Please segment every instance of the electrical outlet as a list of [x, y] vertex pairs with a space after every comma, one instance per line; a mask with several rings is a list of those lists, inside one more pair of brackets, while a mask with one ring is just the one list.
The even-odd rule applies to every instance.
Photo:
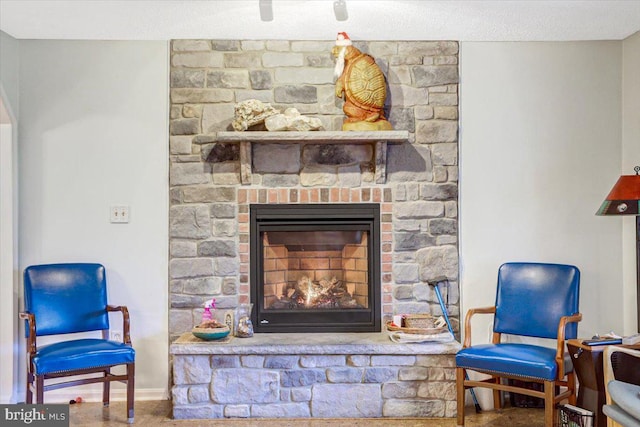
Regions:
[[129, 205], [119, 205], [117, 206], [110, 206], [110, 223], [129, 223]]
[[123, 340], [123, 332], [120, 330], [110, 330], [110, 340], [113, 341], [122, 342]]

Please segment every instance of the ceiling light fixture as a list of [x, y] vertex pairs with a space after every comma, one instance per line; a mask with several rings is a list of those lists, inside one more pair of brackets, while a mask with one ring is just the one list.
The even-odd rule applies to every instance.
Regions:
[[348, 20], [348, 13], [345, 0], [335, 0], [333, 4], [333, 6], [335, 17], [337, 21], [344, 21]]

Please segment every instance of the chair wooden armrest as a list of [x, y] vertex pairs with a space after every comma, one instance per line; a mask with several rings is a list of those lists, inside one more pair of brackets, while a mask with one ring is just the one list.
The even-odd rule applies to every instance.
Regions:
[[127, 306], [121, 306], [107, 305], [107, 312], [114, 312], [119, 311], [122, 313], [123, 321], [123, 343], [131, 346], [130, 331], [130, 318]]
[[556, 362], [558, 366], [558, 379], [562, 378], [565, 372], [564, 365], [565, 338], [566, 332], [566, 325], [569, 323], [576, 323], [582, 320], [582, 313], [577, 313], [570, 316], [562, 316], [559, 322], [557, 336], [557, 341]]
[[465, 336], [463, 344], [464, 348], [470, 347], [471, 343], [471, 317], [476, 314], [494, 314], [496, 311], [496, 306], [491, 306], [493, 307], [489, 307], [473, 308], [468, 310], [465, 317], [464, 328]]
[[27, 351], [30, 356], [36, 353], [36, 322], [35, 315], [32, 313], [24, 311], [19, 313], [19, 318], [27, 321], [28, 332], [27, 347]]

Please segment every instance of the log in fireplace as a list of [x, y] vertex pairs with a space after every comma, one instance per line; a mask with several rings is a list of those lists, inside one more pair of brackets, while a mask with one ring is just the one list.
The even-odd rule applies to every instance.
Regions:
[[251, 301], [254, 305], [252, 320], [256, 332], [364, 332], [381, 331], [380, 251], [380, 208], [378, 204], [330, 204], [262, 205], [250, 205], [250, 267]]

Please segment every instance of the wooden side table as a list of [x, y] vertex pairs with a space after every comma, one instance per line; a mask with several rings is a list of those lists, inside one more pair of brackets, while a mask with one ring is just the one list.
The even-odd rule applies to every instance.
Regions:
[[[603, 371], [603, 353], [606, 345], [590, 346], [582, 344], [583, 339], [571, 339], [567, 341], [567, 346], [578, 379], [579, 385], [577, 400], [577, 406], [594, 412], [595, 416], [594, 425], [598, 427], [607, 427], [607, 420], [602, 411], [602, 407], [606, 404], [606, 400]], [[639, 348], [635, 346], [623, 346], [621, 347]]]

